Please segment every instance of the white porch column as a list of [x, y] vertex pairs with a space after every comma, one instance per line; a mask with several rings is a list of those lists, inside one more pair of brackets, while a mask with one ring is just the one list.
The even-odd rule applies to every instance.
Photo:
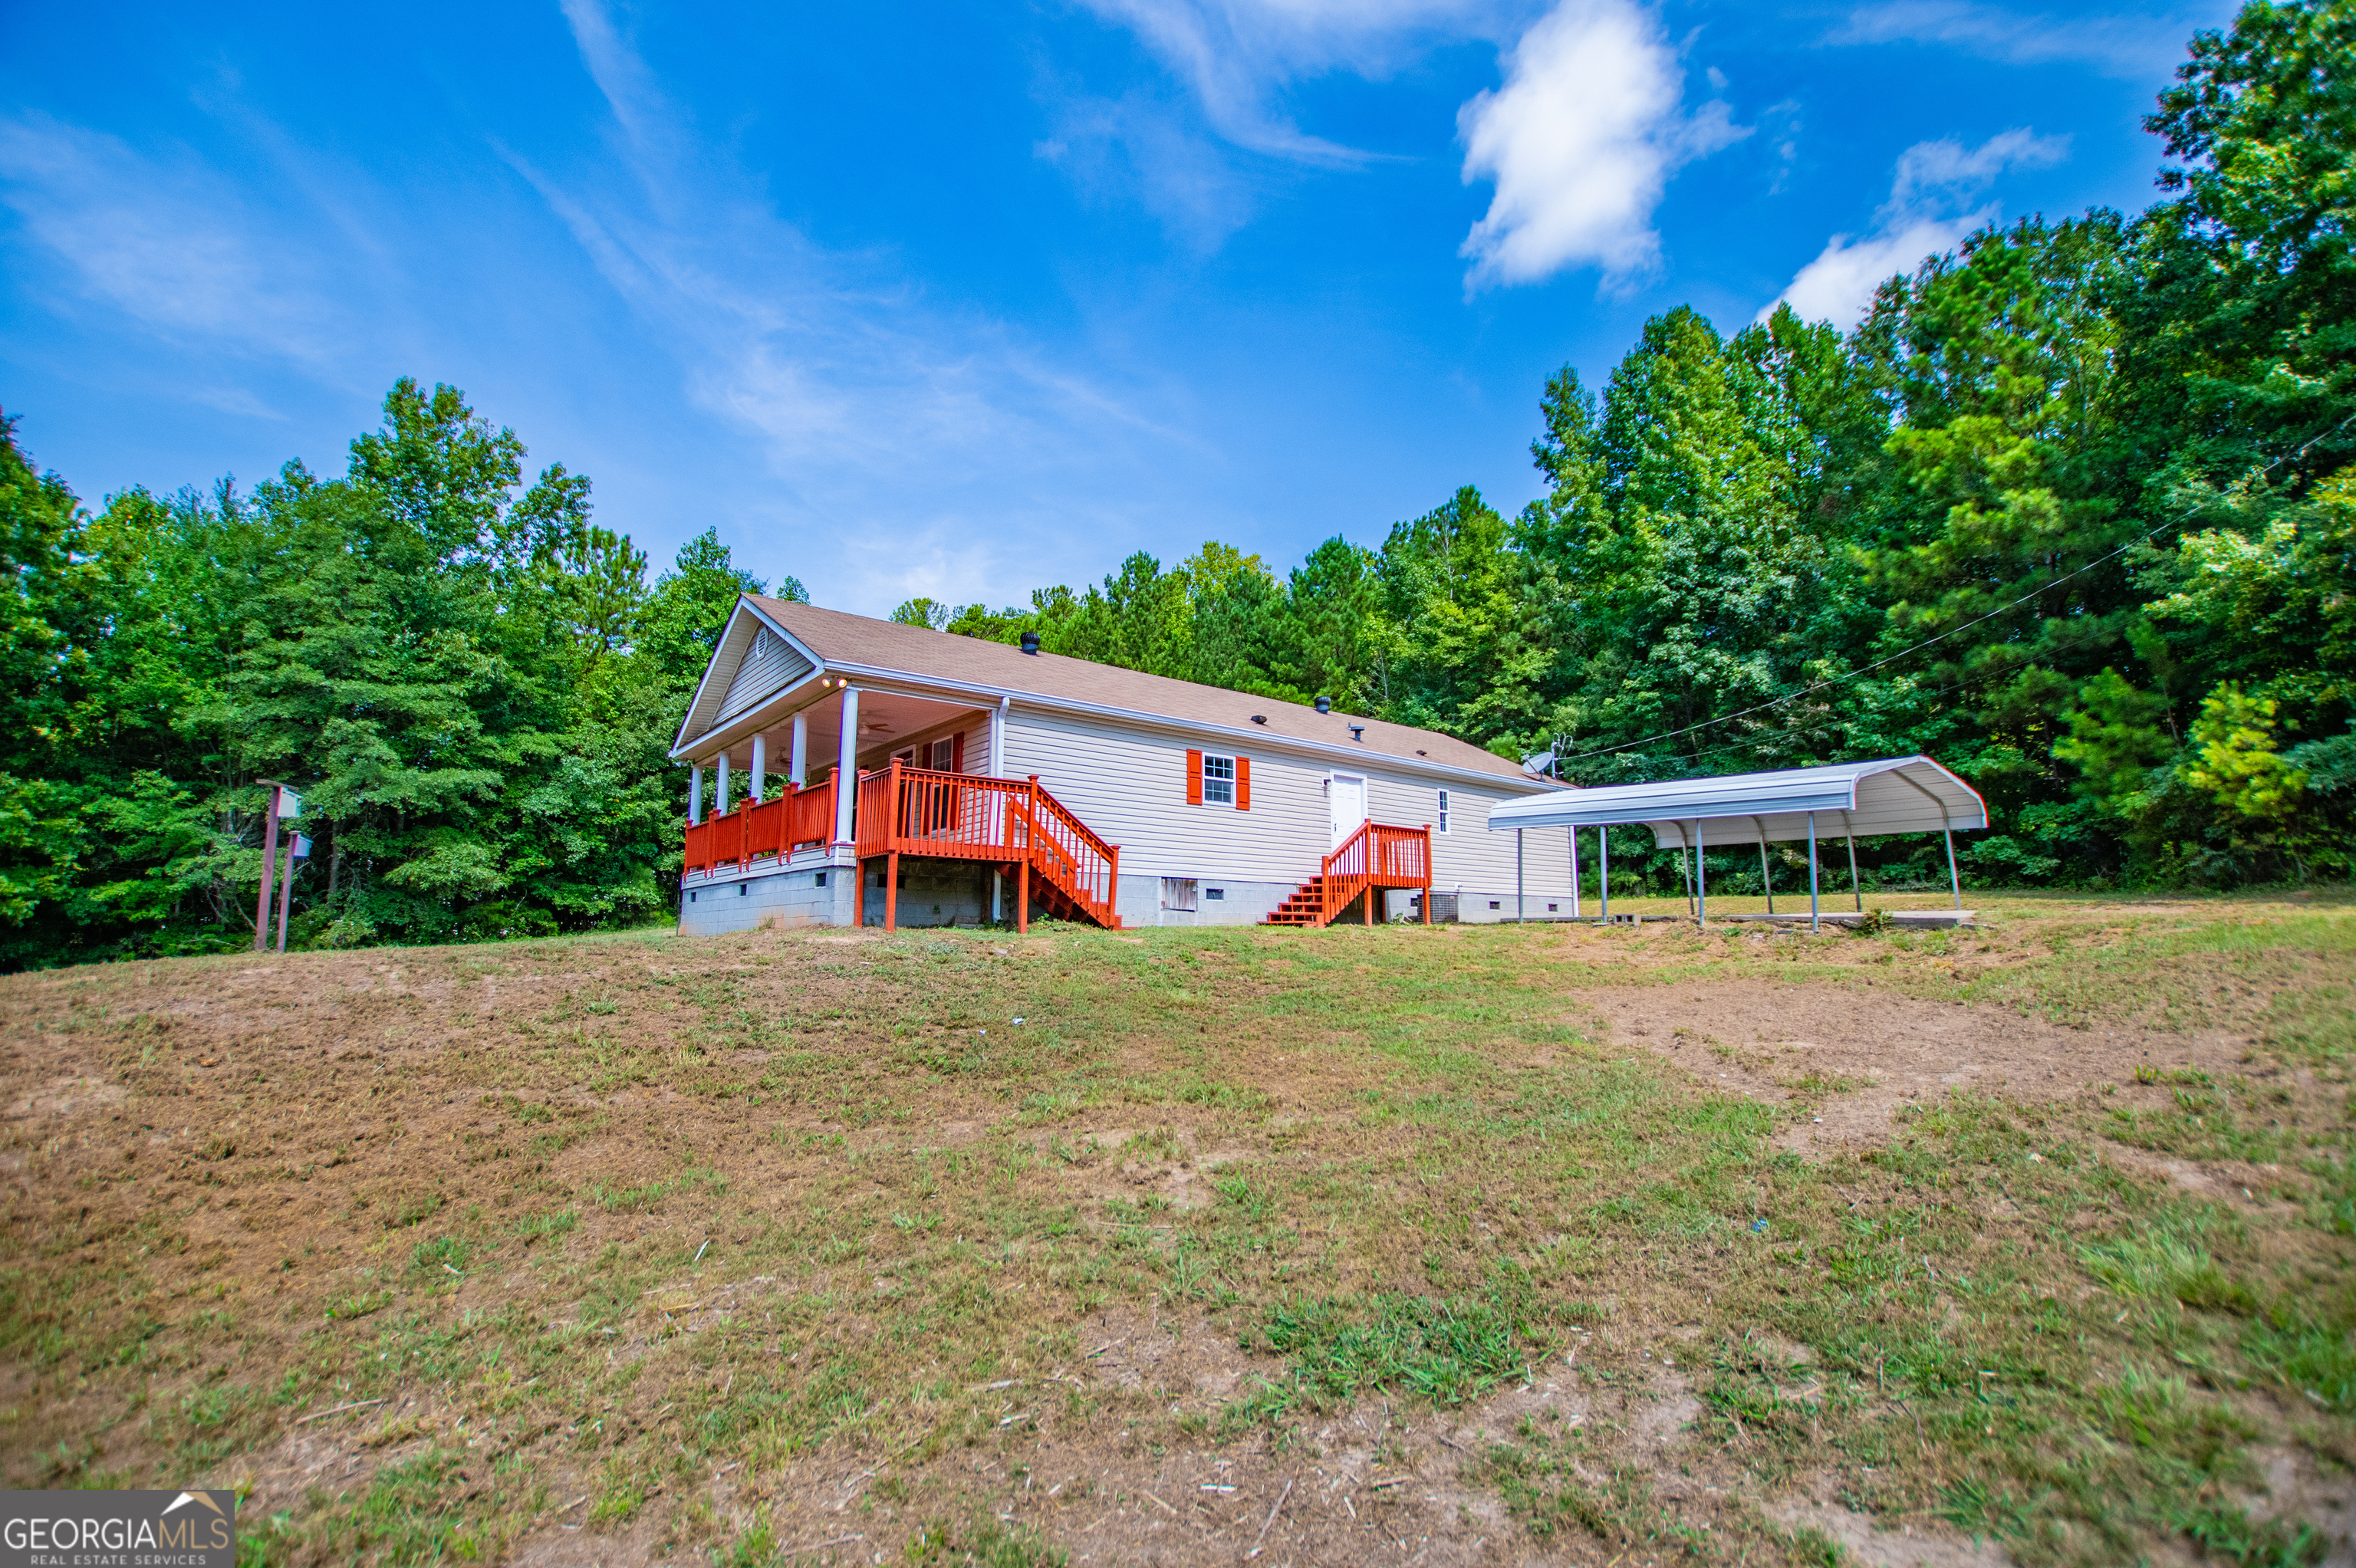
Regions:
[[752, 755], [749, 783], [749, 798], [753, 804], [758, 805], [763, 801], [766, 777], [766, 735], [756, 734], [752, 739]]
[[725, 816], [730, 808], [730, 779], [731, 759], [726, 750], [717, 753], [715, 779], [715, 816]]
[[789, 757], [789, 784], [797, 789], [807, 784], [808, 722], [807, 713], [798, 712], [793, 719], [791, 746]]
[[701, 823], [703, 817], [703, 794], [704, 775], [701, 764], [693, 763], [691, 766], [691, 786], [688, 820], [691, 825]]
[[853, 843], [854, 809], [857, 786], [857, 738], [859, 695], [857, 688], [846, 687], [842, 689], [841, 731], [836, 775], [835, 824], [835, 845], [847, 846]]

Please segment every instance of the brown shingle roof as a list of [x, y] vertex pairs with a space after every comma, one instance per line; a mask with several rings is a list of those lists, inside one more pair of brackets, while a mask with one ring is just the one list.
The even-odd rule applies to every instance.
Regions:
[[[1168, 719], [1333, 744], [1351, 745], [1350, 725], [1364, 725], [1363, 749], [1413, 763], [1420, 761], [1532, 784], [1517, 764], [1445, 734], [1338, 711], [1322, 716], [1312, 707], [1053, 654], [1026, 655], [1015, 646], [766, 597], [750, 596], [759, 610], [832, 665], [862, 666], [1132, 711]], [[1266, 724], [1253, 725], [1254, 714], [1265, 716]]]

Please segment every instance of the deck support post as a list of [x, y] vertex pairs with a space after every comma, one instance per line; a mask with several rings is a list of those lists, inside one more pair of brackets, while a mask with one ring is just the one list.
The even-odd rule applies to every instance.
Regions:
[[994, 924], [1000, 923], [1003, 921], [1002, 907], [1002, 872], [993, 868], [991, 874], [991, 922]]
[[1035, 827], [1037, 775], [1031, 775], [1025, 801], [1023, 828], [1022, 855], [1018, 862], [1017, 879], [1016, 925], [1018, 933], [1026, 933], [1029, 901], [1030, 867]]
[[1762, 887], [1765, 892], [1767, 912], [1771, 916], [1773, 912], [1772, 894], [1767, 842], [1763, 828], [1763, 819], [1754, 816], [1754, 827], [1759, 832], [1762, 879]]
[[1703, 850], [1701, 819], [1695, 819], [1693, 840], [1697, 920], [1697, 927], [1706, 927], [1706, 861]]
[[1601, 918], [1604, 923], [1609, 924], [1609, 886], [1608, 827], [1599, 825], [1599, 880]]
[[1808, 813], [1809, 863], [1809, 879], [1811, 911], [1811, 933], [1819, 931], [1817, 840], [1815, 812]]
[[788, 762], [788, 783], [792, 788], [798, 790], [807, 784], [808, 746], [808, 717], [806, 712], [798, 712], [793, 716], [791, 740]]
[[901, 762], [895, 757], [890, 762], [885, 795], [886, 818], [883, 837], [886, 854], [884, 915], [884, 929], [888, 933], [896, 931], [896, 897], [900, 860], [899, 841], [904, 813], [902, 798]]
[[1428, 823], [1423, 826], [1422, 865], [1422, 886], [1420, 904], [1422, 923], [1428, 926], [1432, 923], [1431, 910], [1431, 825]]

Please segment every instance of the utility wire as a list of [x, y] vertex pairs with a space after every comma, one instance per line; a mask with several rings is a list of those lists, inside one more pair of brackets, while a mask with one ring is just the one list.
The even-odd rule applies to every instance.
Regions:
[[[1840, 677], [1826, 677], [1799, 690], [1740, 710], [1668, 731], [1558, 759], [1558, 764], [1647, 746], [1782, 707], [1833, 686], [1850, 681], [1913, 655], [1985, 622], [2008, 613], [2044, 595], [2061, 584], [2094, 569], [2190, 519], [2200, 507], [2194, 507], [2084, 564], [1999, 607]], [[2333, 426], [2318, 433], [2258, 471], [2260, 476], [2305, 453], [2316, 444], [2356, 422], [2355, 411]]]

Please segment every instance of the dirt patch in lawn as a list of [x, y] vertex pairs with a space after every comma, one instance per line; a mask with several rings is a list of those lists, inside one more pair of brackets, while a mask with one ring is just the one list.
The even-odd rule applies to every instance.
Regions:
[[1720, 1090], [1807, 1111], [1779, 1136], [1782, 1147], [1801, 1152], [1887, 1142], [1895, 1113], [1907, 1105], [1933, 1104], [1956, 1089], [2004, 1093], [2028, 1100], [2068, 1100], [2092, 1091], [2112, 1095], [2122, 1108], [2157, 1107], [2169, 1098], [2168, 1074], [2188, 1071], [2214, 1075], [2274, 1071], [2244, 1065], [2254, 1041], [2231, 1033], [2170, 1034], [2130, 1029], [2073, 1029], [2007, 1008], [1931, 1001], [1841, 988], [1745, 980], [1601, 988], [1584, 995], [1612, 1038], [1661, 1055]]

